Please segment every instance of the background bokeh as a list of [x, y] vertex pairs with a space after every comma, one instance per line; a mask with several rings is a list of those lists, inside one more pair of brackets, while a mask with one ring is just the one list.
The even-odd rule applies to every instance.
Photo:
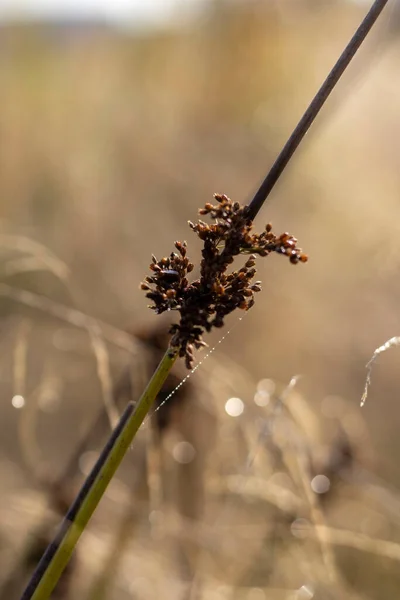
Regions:
[[[22, 560], [39, 526], [68, 503], [108, 429], [105, 425], [96, 432], [61, 492], [47, 482], [57, 477], [101, 406], [112, 398], [112, 389], [129, 364], [138, 390], [149, 348], [142, 346], [158, 323], [139, 288], [152, 255], [168, 255], [176, 239], [187, 239], [192, 258], [200, 249], [187, 224], [216, 191], [247, 203], [310, 99], [365, 13], [366, 4], [340, 1], [219, 1], [179, 9], [163, 23], [118, 27], [103, 18], [40, 21], [4, 20], [0, 26], [0, 389], [0, 557], [4, 582], [0, 598], [15, 599], [31, 567]], [[173, 415], [167, 434], [143, 434], [139, 449], [131, 453], [77, 555], [70, 582], [58, 590], [59, 597], [122, 598], [186, 597], [223, 598], [384, 598], [398, 591], [399, 529], [399, 349], [381, 355], [375, 365], [366, 407], [358, 409], [366, 375], [365, 366], [375, 348], [399, 333], [400, 147], [399, 11], [394, 1], [382, 16], [257, 219], [256, 227], [272, 221], [275, 230], [294, 233], [311, 260], [295, 268], [276, 255], [259, 262], [263, 291], [243, 321], [232, 315], [229, 334], [191, 379], [188, 394], [201, 398], [193, 414]], [[301, 376], [284, 411], [278, 398], [293, 375]], [[321, 474], [330, 481], [329, 493], [319, 495], [309, 483]], [[164, 530], [175, 512], [189, 521], [174, 534]], [[194, 510], [197, 486], [201, 487], [203, 509]], [[110, 558], [120, 546], [121, 561], [115, 566]], [[191, 472], [190, 448], [200, 456]], [[240, 398], [242, 404], [224, 406], [229, 397]], [[107, 586], [95, 578], [107, 572]], [[260, 435], [266, 422], [271, 437]], [[219, 526], [218, 543], [211, 536]]]

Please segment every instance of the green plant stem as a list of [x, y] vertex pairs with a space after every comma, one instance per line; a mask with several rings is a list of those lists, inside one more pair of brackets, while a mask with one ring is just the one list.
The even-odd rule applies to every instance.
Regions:
[[83, 532], [140, 427], [148, 413], [169, 373], [178, 355], [178, 349], [170, 348], [166, 352], [137, 404], [129, 403], [91, 472], [85, 482], [63, 521], [55, 538], [48, 547], [31, 578], [20, 600], [47, 600], [55, 587], [64, 569], [67, 565], [80, 536]]

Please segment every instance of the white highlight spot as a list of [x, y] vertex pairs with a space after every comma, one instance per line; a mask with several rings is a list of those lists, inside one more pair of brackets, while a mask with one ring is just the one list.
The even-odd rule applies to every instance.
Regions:
[[254, 399], [255, 404], [260, 407], [264, 407], [268, 405], [270, 401], [270, 395], [267, 391], [263, 390], [260, 390], [255, 394]]
[[271, 395], [275, 392], [276, 386], [274, 381], [270, 379], [263, 379], [258, 382], [257, 387], [257, 392], [262, 392], [267, 393]]
[[232, 397], [226, 402], [225, 406], [225, 410], [228, 415], [233, 417], [237, 417], [241, 415], [243, 413], [244, 409], [244, 405], [243, 401], [239, 398]]
[[307, 537], [310, 530], [310, 523], [307, 519], [301, 518], [297, 518], [292, 522], [291, 527], [291, 532], [293, 536], [299, 539], [303, 539]]
[[25, 405], [25, 400], [23, 396], [19, 395], [14, 395], [11, 401], [13, 407], [17, 409], [20, 409], [24, 407]]
[[311, 482], [311, 487], [314, 492], [318, 494], [324, 494], [328, 492], [330, 488], [330, 481], [328, 477], [324, 475], [321, 474], [314, 477]]
[[43, 390], [43, 392], [40, 396], [38, 400], [38, 404], [40, 408], [43, 412], [50, 413], [55, 413], [59, 408], [61, 400], [60, 396], [56, 390], [50, 387]]
[[306, 585], [302, 585], [297, 592], [296, 596], [296, 600], [309, 600], [314, 597], [314, 592], [313, 588], [309, 585], [308, 584]]
[[175, 445], [172, 451], [173, 458], [180, 464], [188, 464], [194, 460], [196, 453], [196, 451], [192, 444], [186, 441], [182, 441], [175, 444]]

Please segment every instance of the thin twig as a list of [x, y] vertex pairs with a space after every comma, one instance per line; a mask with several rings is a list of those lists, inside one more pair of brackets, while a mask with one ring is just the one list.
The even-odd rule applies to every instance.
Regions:
[[329, 96], [338, 82], [387, 3], [389, 0], [376, 0], [328, 75], [281, 151], [273, 165], [249, 205], [248, 215], [251, 220], [255, 218], [299, 145]]

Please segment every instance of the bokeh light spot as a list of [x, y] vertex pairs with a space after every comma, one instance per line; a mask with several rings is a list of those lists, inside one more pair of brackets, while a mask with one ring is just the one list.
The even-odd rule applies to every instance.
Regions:
[[265, 379], [260, 380], [257, 385], [257, 391], [260, 392], [266, 392], [270, 395], [271, 395], [275, 392], [276, 386], [274, 381], [270, 379], [265, 378]]
[[314, 591], [311, 586], [307, 584], [308, 585], [302, 585], [300, 589], [297, 591], [296, 600], [309, 600], [314, 597]]
[[23, 408], [25, 405], [25, 400], [23, 396], [21, 395], [14, 395], [12, 398], [11, 403], [14, 408], [19, 409]]
[[259, 391], [258, 390], [254, 397], [254, 401], [256, 405], [260, 407], [264, 407], [268, 405], [270, 401], [270, 395], [267, 391], [263, 390]]
[[239, 398], [233, 397], [229, 399], [228, 400], [225, 405], [225, 410], [228, 415], [233, 417], [237, 417], [241, 415], [243, 413], [244, 409], [244, 404], [242, 400]]
[[186, 441], [181, 441], [181, 442], [176, 443], [172, 451], [173, 458], [180, 464], [187, 464], [193, 461], [196, 454], [196, 451], [192, 444]]
[[311, 482], [311, 487], [314, 492], [318, 494], [324, 494], [328, 492], [330, 488], [330, 482], [329, 478], [325, 475], [320, 474], [314, 477]]
[[307, 519], [303, 518], [297, 518], [292, 522], [291, 527], [291, 532], [293, 536], [299, 539], [303, 539], [307, 537], [310, 530], [310, 523]]

